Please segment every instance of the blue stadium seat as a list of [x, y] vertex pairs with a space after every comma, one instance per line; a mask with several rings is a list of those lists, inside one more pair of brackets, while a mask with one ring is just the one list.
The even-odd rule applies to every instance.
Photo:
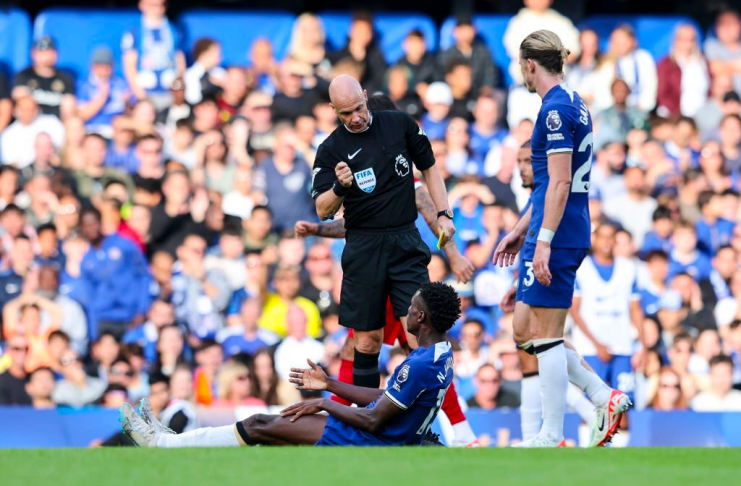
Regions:
[[29, 65], [30, 59], [29, 52], [31, 41], [31, 25], [29, 16], [25, 11], [14, 8], [3, 9], [0, 15], [0, 70], [9, 76], [23, 69]]
[[635, 29], [640, 47], [651, 53], [657, 62], [664, 58], [669, 53], [673, 39], [676, 26], [681, 23], [687, 23], [694, 26], [698, 35], [699, 45], [702, 46], [703, 34], [696, 21], [690, 18], [681, 16], [594, 16], [586, 19], [579, 25], [580, 29], [588, 27], [594, 29], [600, 37], [600, 46], [602, 50], [606, 50], [609, 37], [614, 28], [622, 24], [629, 24]]
[[[503, 15], [478, 15], [473, 18], [473, 22], [478, 32], [478, 34], [490, 50], [494, 58], [494, 62], [500, 69], [505, 78], [505, 85], [508, 86], [511, 82], [511, 78], [508, 72], [508, 68], [510, 60], [503, 43], [503, 38], [509, 21], [511, 17]], [[440, 30], [440, 50], [446, 50], [454, 44], [453, 33], [456, 22], [456, 18], [450, 17], [444, 21]]]
[[185, 11], [180, 17], [178, 21], [185, 39], [184, 46], [189, 57], [195, 43], [199, 38], [208, 37], [215, 39], [221, 43], [223, 50], [224, 65], [247, 65], [249, 49], [254, 41], [259, 38], [267, 38], [273, 43], [274, 55], [280, 60], [287, 54], [295, 15], [281, 11], [258, 11], [260, 12], [197, 9]]
[[140, 14], [138, 10], [52, 8], [43, 11], [37, 16], [34, 25], [34, 39], [47, 35], [52, 36], [57, 43], [59, 51], [59, 67], [69, 72], [78, 79], [88, 73], [90, 57], [95, 48], [102, 45], [108, 46], [112, 51], [116, 62], [115, 69], [118, 74], [122, 75], [121, 54], [120, 45], [122, 36], [126, 30], [140, 21]]
[[[387, 62], [394, 65], [403, 55], [402, 42], [410, 30], [419, 29], [424, 34], [428, 47], [432, 51], [436, 50], [437, 44], [437, 29], [432, 19], [422, 13], [379, 13], [374, 15], [374, 27], [380, 37], [380, 48]], [[352, 16], [351, 12], [324, 12], [319, 14], [323, 22], [327, 37], [328, 44], [332, 50], [340, 49], [346, 44]]]

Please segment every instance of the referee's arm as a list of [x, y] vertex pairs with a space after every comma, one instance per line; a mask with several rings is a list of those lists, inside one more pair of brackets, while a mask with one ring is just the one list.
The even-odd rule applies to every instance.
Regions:
[[346, 162], [342, 161], [335, 165], [327, 158], [326, 152], [320, 145], [314, 165], [312, 185], [312, 197], [315, 198], [317, 214], [321, 220], [332, 219], [341, 206], [345, 196], [352, 186], [353, 174]]

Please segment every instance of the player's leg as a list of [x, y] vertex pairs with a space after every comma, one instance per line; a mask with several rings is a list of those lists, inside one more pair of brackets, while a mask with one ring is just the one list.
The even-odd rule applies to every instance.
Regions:
[[[353, 384], [353, 368], [354, 356], [355, 342], [353, 330], [351, 328], [340, 352], [340, 357], [341, 363], [338, 378], [341, 383]], [[334, 394], [331, 398], [332, 400], [345, 405], [350, 405], [349, 401]]]
[[292, 423], [289, 418], [276, 415], [257, 414], [237, 423], [235, 427], [241, 445], [314, 445], [322, 438], [327, 421], [327, 415], [306, 415]]
[[523, 377], [521, 381], [521, 402], [520, 407], [522, 438], [524, 440], [528, 440], [536, 436], [539, 431], [541, 426], [542, 406], [542, 401], [540, 391], [540, 378], [538, 370], [538, 363], [537, 358], [521, 349], [517, 349], [520, 360]]
[[350, 231], [347, 236], [347, 242], [342, 257], [343, 278], [340, 303], [340, 324], [354, 330], [355, 342], [353, 361], [353, 383], [358, 386], [376, 388], [380, 387], [380, 374], [378, 360], [382, 343], [387, 293], [386, 286], [386, 278], [387, 256], [384, 250], [384, 241], [387, 235], [367, 235]]
[[595, 407], [604, 407], [610, 399], [611, 389], [606, 383], [609, 378], [609, 364], [602, 361], [596, 356], [591, 356], [581, 357], [571, 343], [565, 343], [568, 363], [568, 368], [570, 381], [586, 394]]
[[[632, 368], [631, 356], [625, 355], [614, 355], [610, 373], [610, 383], [613, 387], [626, 395], [631, 402], [634, 401], [635, 381], [635, 373]], [[623, 447], [627, 446], [630, 438], [628, 413], [623, 413], [616, 430], [620, 430], [620, 434], [614, 436], [611, 442], [613, 447]]]

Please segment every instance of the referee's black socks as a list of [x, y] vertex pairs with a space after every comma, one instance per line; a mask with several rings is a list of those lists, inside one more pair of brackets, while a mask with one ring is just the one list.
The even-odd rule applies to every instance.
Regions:
[[359, 351], [356, 347], [354, 351], [353, 376], [353, 384], [356, 386], [372, 388], [380, 388], [379, 353], [366, 354]]

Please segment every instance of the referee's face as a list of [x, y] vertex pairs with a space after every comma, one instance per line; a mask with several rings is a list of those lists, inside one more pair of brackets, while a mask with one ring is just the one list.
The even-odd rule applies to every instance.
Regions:
[[367, 107], [367, 94], [364, 90], [353, 93], [348, 96], [338, 97], [332, 105], [340, 121], [350, 130], [354, 132], [360, 132], [366, 129], [370, 121], [370, 114]]

